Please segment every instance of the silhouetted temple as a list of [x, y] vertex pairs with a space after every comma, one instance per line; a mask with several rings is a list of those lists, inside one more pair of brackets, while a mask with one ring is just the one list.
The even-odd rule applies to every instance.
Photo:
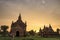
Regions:
[[45, 24], [43, 29], [40, 28], [39, 33], [40, 36], [43, 37], [54, 37], [59, 36], [59, 30], [58, 28], [56, 32], [53, 32], [55, 31], [51, 28], [53, 27], [49, 24], [49, 27], [46, 27]]
[[21, 14], [19, 14], [18, 20], [16, 22], [12, 22], [11, 27], [11, 29], [10, 34], [16, 36], [25, 36], [26, 30], [26, 26], [27, 26], [26, 22], [24, 23], [21, 18]]

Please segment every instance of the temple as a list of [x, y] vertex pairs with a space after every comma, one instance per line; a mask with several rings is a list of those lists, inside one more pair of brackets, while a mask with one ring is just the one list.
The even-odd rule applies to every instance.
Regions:
[[40, 28], [39, 33], [40, 36], [43, 37], [58, 37], [60, 34], [59, 33], [60, 29], [57, 29], [56, 32], [53, 30], [51, 25], [49, 23], [49, 27], [46, 27], [45, 24], [43, 29]]
[[23, 22], [21, 16], [21, 14], [19, 14], [18, 20], [15, 22], [12, 21], [10, 34], [18, 37], [22, 36], [20, 37], [25, 36], [26, 32], [26, 26], [27, 26], [26, 22]]

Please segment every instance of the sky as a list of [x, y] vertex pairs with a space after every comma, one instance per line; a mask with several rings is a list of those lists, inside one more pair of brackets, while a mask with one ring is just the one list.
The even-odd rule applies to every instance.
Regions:
[[58, 28], [60, 28], [60, 0], [0, 0], [0, 26], [3, 25], [8, 25], [9, 26], [9, 30], [10, 29], [12, 21], [14, 21], [14, 23], [17, 19], [19, 15], [19, 13], [21, 13], [22, 19], [24, 22], [27, 21], [27, 31], [34, 29], [32, 30], [36, 31], [34, 30], [38, 31], [40, 28], [40, 26], [43, 30], [44, 25], [49, 26], [47, 25], [51, 24], [53, 29], [56, 30]]

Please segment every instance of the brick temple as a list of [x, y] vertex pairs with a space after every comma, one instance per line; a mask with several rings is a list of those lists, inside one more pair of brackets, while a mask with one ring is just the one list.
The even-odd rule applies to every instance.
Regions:
[[55, 31], [53, 30], [51, 25], [49, 23], [49, 27], [46, 27], [45, 24], [43, 29], [40, 28], [39, 35], [42, 37], [56, 37], [60, 36], [59, 31], [60, 33], [60, 29], [56, 28], [58, 29]]
[[22, 36], [20, 37], [25, 36], [26, 32], [26, 26], [27, 26], [26, 22], [23, 22], [21, 16], [21, 14], [19, 14], [18, 20], [15, 22], [12, 21], [10, 34], [18, 37]]

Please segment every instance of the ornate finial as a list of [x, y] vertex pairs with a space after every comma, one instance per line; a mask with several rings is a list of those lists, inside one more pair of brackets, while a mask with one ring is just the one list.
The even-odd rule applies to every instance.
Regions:
[[49, 27], [51, 27], [51, 24], [49, 24]]
[[12, 23], [13, 25], [13, 20]]
[[[13, 25], [14, 24], [12, 20], [12, 24], [11, 25]], [[11, 27], [12, 27], [13, 26], [11, 26]]]
[[25, 25], [27, 23], [25, 20]]
[[19, 20], [21, 20], [21, 14], [20, 12], [18, 19]]
[[44, 27], [45, 29], [45, 24]]
[[41, 27], [40, 30], [41, 32]]
[[25, 20], [25, 26], [27, 26], [27, 22]]
[[42, 31], [41, 27], [39, 31], [42, 32]]

